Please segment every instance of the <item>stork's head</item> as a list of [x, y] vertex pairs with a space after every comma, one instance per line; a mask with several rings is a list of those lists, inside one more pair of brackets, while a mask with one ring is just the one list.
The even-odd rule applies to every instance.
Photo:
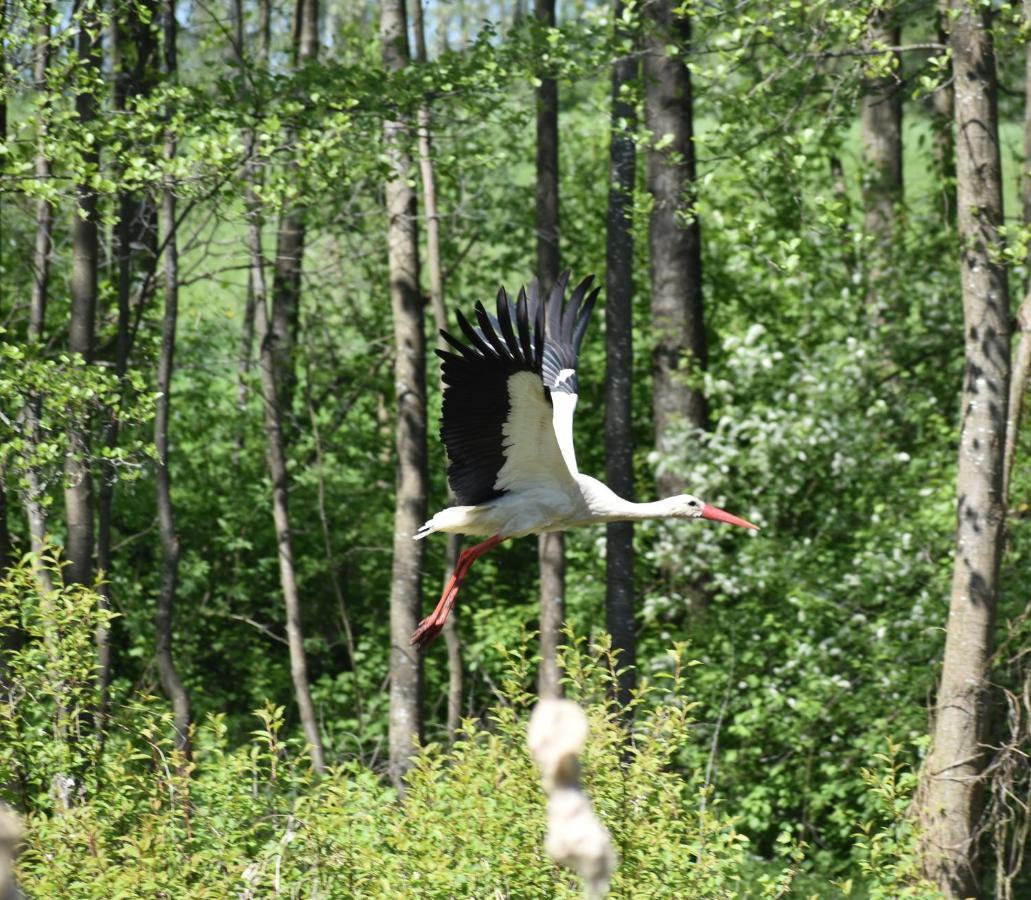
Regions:
[[705, 502], [698, 498], [691, 495], [684, 494], [670, 498], [671, 514], [678, 518], [700, 518], [723, 522], [734, 525], [751, 529], [758, 530], [758, 526]]

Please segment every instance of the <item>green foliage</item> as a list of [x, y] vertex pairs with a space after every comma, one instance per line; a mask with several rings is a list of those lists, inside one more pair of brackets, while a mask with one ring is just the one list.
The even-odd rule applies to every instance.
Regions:
[[[90, 723], [99, 706], [94, 669], [95, 663], [94, 634], [98, 628], [109, 623], [113, 615], [102, 609], [97, 592], [80, 585], [62, 586], [60, 563], [49, 553], [40, 559], [28, 556], [6, 571], [0, 583], [0, 631], [4, 639], [2, 686], [0, 709], [0, 780], [5, 786], [6, 800], [24, 808], [51, 812], [90, 795], [97, 787], [98, 738]], [[48, 588], [46, 578], [56, 587]]]
[[866, 875], [866, 892], [870, 900], [892, 900], [906, 898], [933, 900], [943, 895], [936, 887], [922, 878], [918, 853], [919, 839], [918, 831], [908, 812], [917, 786], [917, 774], [898, 760], [900, 748], [890, 742], [886, 752], [875, 755], [881, 766], [879, 770], [863, 768], [862, 775], [879, 807], [879, 819], [863, 823], [858, 837], [857, 848], [861, 869]]
[[[102, 762], [70, 810], [56, 809], [40, 797], [31, 802], [27, 846], [19, 860], [19, 879], [32, 895], [77, 898], [271, 896], [281, 892], [329, 897], [580, 896], [575, 882], [543, 854], [544, 798], [524, 742], [531, 696], [523, 687], [532, 659], [508, 651], [508, 673], [497, 703], [483, 724], [467, 719], [461, 739], [449, 750], [428, 744], [415, 761], [403, 800], [360, 763], [341, 765], [321, 780], [313, 777], [304, 748], [284, 735], [283, 707], [269, 705], [255, 712], [258, 723], [243, 746], [231, 747], [223, 716], [211, 716], [197, 729], [195, 761], [187, 765], [173, 748], [167, 714], [152, 702], [135, 702], [119, 709]], [[696, 777], [679, 773], [672, 764], [690, 737], [692, 704], [687, 695], [688, 669], [682, 647], [669, 654], [670, 670], [639, 691], [632, 727], [608, 698], [614, 682], [614, 662], [604, 646], [588, 648], [580, 643], [564, 654], [570, 693], [586, 706], [592, 733], [583, 761], [583, 780], [597, 810], [611, 830], [622, 860], [612, 891], [613, 897], [782, 897], [790, 884], [792, 866], [755, 873], [745, 838]], [[0, 596], [8, 607], [32, 596], [31, 572], [21, 569]], [[64, 674], [87, 675], [90, 666], [83, 652], [71, 653]], [[88, 637], [90, 622], [80, 617], [68, 632]], [[89, 597], [91, 592], [76, 589], [75, 598]]]
[[[0, 279], [0, 476], [15, 555], [30, 545], [17, 503], [38, 491], [54, 536], [62, 534], [61, 492], [69, 423], [89, 423], [94, 481], [112, 484], [113, 720], [102, 754], [93, 730], [92, 633], [102, 619], [94, 592], [72, 587], [43, 596], [27, 561], [10, 569], [0, 591], [11, 646], [6, 654], [0, 782], [31, 821], [22, 878], [37, 896], [421, 895], [573, 896], [576, 888], [541, 855], [541, 796], [522, 743], [533, 667], [520, 648], [537, 616], [533, 542], [513, 542], [478, 562], [458, 604], [468, 718], [460, 743], [443, 749], [444, 646], [426, 658], [427, 744], [403, 804], [380, 779], [387, 728], [387, 627], [394, 477], [390, 324], [384, 240], [382, 121], [429, 106], [449, 311], [528, 280], [535, 250], [533, 87], [544, 74], [560, 78], [562, 264], [604, 280], [611, 58], [628, 49], [604, 4], [574, 4], [559, 28], [545, 29], [532, 17], [468, 32], [475, 4], [426, 6], [439, 46], [426, 65], [384, 73], [372, 6], [328, 3], [320, 60], [294, 67], [286, 12], [275, 10], [268, 64], [257, 59], [258, 6], [246, 2], [242, 62], [227, 51], [228, 26], [215, 6], [180, 4], [180, 69], [173, 85], [157, 69], [161, 38], [152, 3], [49, 5], [51, 66], [42, 85], [30, 74], [43, 3], [7, 4], [0, 91], [10, 121], [0, 151], [4, 211]], [[698, 380], [711, 405], [711, 432], [685, 431], [667, 459], [653, 455], [645, 154], [667, 138], [640, 127], [636, 204], [634, 425], [638, 500], [652, 498], [657, 467], [676, 467], [694, 492], [762, 524], [754, 538], [693, 522], [636, 528], [642, 692], [631, 737], [606, 700], [611, 667], [603, 649], [604, 533], [596, 528], [569, 537], [570, 692], [588, 707], [593, 731], [585, 778], [624, 858], [615, 888], [625, 896], [833, 895], [831, 877], [855, 896], [930, 896], [915, 878], [914, 835], [905, 816], [940, 655], [951, 556], [957, 392], [962, 376], [958, 251], [932, 149], [938, 126], [926, 107], [950, 69], [947, 52], [856, 56], [873, 3], [750, 1], [732, 8], [689, 1], [693, 43], [669, 49], [688, 58], [694, 80], [698, 184], [692, 212], [701, 218], [710, 370]], [[334, 774], [315, 782], [297, 738], [255, 371], [240, 365], [247, 278], [243, 186], [244, 132], [253, 132], [268, 261], [275, 259], [275, 224], [282, 209], [303, 210], [307, 228], [293, 408], [285, 411], [293, 534], [314, 699]], [[119, 282], [116, 224], [126, 197], [145, 206], [168, 183], [180, 201], [181, 287], [169, 465], [181, 550], [173, 651], [195, 708], [197, 758], [188, 766], [175, 757], [153, 663], [153, 606], [160, 578], [151, 459], [155, 351], [161, 327], [160, 234], [131, 246], [128, 282], [132, 327], [127, 373], [115, 376]], [[905, 91], [905, 196], [893, 241], [875, 274], [862, 215], [864, 168], [856, 113], [864, 77], [896, 72]], [[96, 355], [91, 366], [63, 353], [72, 263], [67, 234], [78, 184], [96, 190], [102, 220]], [[599, 314], [584, 346], [576, 446], [583, 472], [602, 474], [605, 350]], [[141, 82], [116, 112], [110, 68], [93, 75], [70, 48], [83, 10], [128, 27], [122, 60]], [[1017, 463], [999, 622], [1015, 621], [1027, 590], [1031, 467]], [[25, 341], [36, 201], [54, 203], [50, 290], [42, 343]], [[1008, 5], [997, 10], [995, 34], [1005, 84], [1019, 87], [1027, 23]], [[1002, 95], [1006, 205], [1013, 210], [1022, 158], [1019, 97]], [[904, 5], [906, 41], [937, 41], [931, 8]], [[1000, 257], [1026, 279], [1027, 229], [1010, 222]], [[445, 503], [443, 451], [431, 439], [431, 507]], [[427, 605], [443, 573], [443, 540], [427, 542]], [[85, 126], [76, 114], [75, 93], [95, 90], [101, 115]], [[683, 670], [666, 649], [689, 636], [700, 665]], [[434, 357], [428, 356], [431, 435], [440, 409]], [[46, 155], [54, 177], [35, 178], [35, 155]], [[641, 7], [626, 3], [623, 23], [634, 33]], [[627, 91], [643, 121], [641, 84]], [[167, 134], [179, 145], [173, 161], [161, 152]], [[1031, 451], [1025, 427], [1017, 460]]]

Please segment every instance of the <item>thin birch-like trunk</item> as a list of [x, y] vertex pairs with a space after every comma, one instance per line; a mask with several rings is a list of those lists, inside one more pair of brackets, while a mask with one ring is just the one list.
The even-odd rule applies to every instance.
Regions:
[[[428, 105], [421, 105], [418, 111], [418, 141], [419, 163], [426, 223], [426, 243], [430, 304], [438, 337], [437, 345], [440, 350], [448, 350], [448, 345], [438, 334], [448, 326], [445, 303], [441, 255], [440, 222], [434, 168], [432, 158], [432, 137], [430, 127], [430, 111]], [[447, 730], [450, 744], [456, 740], [461, 723], [461, 710], [464, 686], [462, 650], [457, 624], [458, 610], [456, 605], [443, 628], [448, 661]], [[413, 30], [415, 38], [415, 61], [424, 65], [427, 60], [422, 0], [413, 0]], [[447, 534], [445, 564], [442, 583], [446, 585], [457, 564], [460, 552], [461, 538], [455, 534]], [[455, 500], [449, 489], [447, 499], [448, 505], [453, 505]], [[443, 393], [444, 385], [442, 379], [438, 385]]]
[[[32, 347], [39, 347], [43, 340], [49, 289], [49, 268], [52, 237], [53, 213], [51, 205], [42, 200], [37, 202], [33, 264], [33, 274], [27, 342]], [[22, 499], [29, 529], [31, 551], [39, 561], [46, 547], [47, 512], [44, 503], [45, 485], [38, 467], [31, 465], [26, 468], [25, 477], [27, 489]], [[34, 79], [37, 91], [46, 91], [50, 41], [49, 4], [44, 4], [39, 13], [34, 61]], [[39, 420], [39, 397], [30, 397], [26, 407], [26, 423], [30, 444], [33, 449], [40, 445]], [[50, 164], [44, 146], [47, 130], [45, 111], [40, 125], [39, 144], [35, 160], [36, 178], [45, 179], [50, 178]], [[44, 596], [54, 589], [50, 567], [37, 563], [35, 570], [41, 592]]]
[[995, 60], [990, 27], [990, 10], [971, 7], [965, 0], [953, 0], [950, 42], [955, 80], [957, 220], [962, 245], [961, 268], [966, 369], [964, 377], [957, 486], [957, 526], [955, 560], [944, 655], [929, 756], [925, 763], [918, 808], [923, 829], [923, 869], [950, 899], [981, 895], [977, 836], [984, 799], [983, 773], [987, 762], [992, 692], [989, 678], [1005, 510], [1003, 475], [1010, 369], [1010, 331], [1007, 271], [997, 258], [1003, 214]]
[[[281, 588], [285, 606], [287, 639], [293, 688], [303, 731], [310, 747], [313, 770], [320, 775], [326, 771], [324, 751], [317, 717], [311, 695], [305, 650], [300, 595], [294, 563], [288, 495], [289, 482], [277, 382], [277, 363], [273, 353], [273, 338], [268, 308], [266, 266], [262, 245], [261, 201], [255, 189], [260, 176], [255, 157], [258, 149], [254, 132], [247, 132], [244, 137], [247, 151], [245, 175], [245, 199], [248, 219], [247, 240], [254, 305], [255, 327], [259, 350], [258, 361], [261, 383], [267, 451], [266, 456], [272, 484], [273, 517], [276, 535]], [[266, 62], [268, 49], [268, 3], [262, 3], [259, 8], [261, 23], [259, 30], [260, 63]]]
[[[536, 105], [536, 188], [537, 274], [543, 296], [547, 297], [559, 274], [560, 259], [559, 234], [558, 86], [556, 78], [544, 76], [537, 90]], [[558, 649], [565, 618], [565, 571], [564, 534], [557, 532], [538, 536], [538, 556], [540, 575], [540, 667], [538, 675], [538, 693], [541, 698], [562, 697], [561, 670], [558, 661]], [[554, 27], [556, 23], [555, 0], [536, 0], [535, 14], [543, 26]]]
[[[403, 117], [384, 122], [384, 144], [391, 171], [386, 185], [388, 271], [394, 328], [397, 474], [390, 607], [390, 644], [389, 773], [396, 786], [401, 789], [422, 729], [422, 662], [420, 652], [408, 642], [416, 627], [422, 605], [424, 542], [412, 540], [415, 532], [425, 520], [428, 489], [426, 427], [425, 340], [422, 303], [420, 293], [416, 196], [408, 181], [412, 163], [406, 145], [410, 122]], [[385, 68], [398, 72], [409, 63], [405, 0], [381, 0], [380, 35]]]

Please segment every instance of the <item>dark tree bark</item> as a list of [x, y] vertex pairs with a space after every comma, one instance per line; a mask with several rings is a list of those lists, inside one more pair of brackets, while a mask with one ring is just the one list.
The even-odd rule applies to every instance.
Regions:
[[[708, 364], [703, 309], [700, 224], [693, 208], [696, 191], [696, 157], [693, 139], [693, 102], [691, 78], [684, 57], [691, 40], [690, 20], [675, 13], [674, 0], [657, 0], [645, 7], [647, 32], [644, 61], [646, 85], [645, 110], [647, 128], [653, 137], [647, 153], [647, 185], [654, 201], [649, 224], [651, 287], [651, 314], [654, 343], [652, 358], [653, 395], [656, 447], [661, 453], [669, 453], [671, 432], [680, 424], [707, 427], [707, 409], [704, 394], [686, 383], [686, 379]], [[677, 472], [666, 472], [657, 477], [660, 497], [683, 492], [683, 480]], [[676, 56], [668, 52], [670, 46], [677, 48]], [[661, 140], [667, 143], [660, 149], [656, 144]]]
[[[555, 77], [542, 77], [540, 86], [537, 90], [536, 171], [537, 274], [543, 295], [547, 296], [558, 277], [560, 263], [559, 234], [558, 86]], [[541, 663], [538, 675], [538, 695], [544, 699], [562, 696], [561, 675], [557, 654], [565, 617], [565, 570], [564, 537], [562, 533], [541, 534], [538, 539], [538, 554], [540, 574], [540, 647]], [[535, 15], [543, 26], [555, 27], [555, 0], [536, 0]]]
[[[114, 372], [120, 382], [125, 377], [128, 367], [131, 302], [134, 275], [139, 265], [152, 266], [156, 252], [155, 206], [151, 199], [143, 200], [127, 191], [121, 191], [118, 198], [118, 218], [113, 230], [112, 253], [116, 268], [117, 330], [114, 351]], [[116, 111], [125, 111], [130, 100], [148, 94], [154, 87], [158, 73], [156, 34], [149, 23], [160, 14], [154, 0], [148, 0], [147, 4], [125, 8], [110, 18], [108, 55], [114, 80], [113, 102]], [[96, 543], [97, 565], [104, 578], [98, 589], [102, 610], [111, 609], [111, 576], [113, 561], [111, 551], [112, 516], [116, 471], [112, 465], [102, 462], [97, 494], [97, 528]], [[98, 683], [100, 694], [96, 725], [101, 735], [106, 730], [111, 672], [110, 626], [99, 625], [96, 632]], [[117, 418], [111, 413], [104, 424], [104, 442], [109, 449], [117, 448], [120, 430]], [[139, 15], [146, 8], [147, 15]]]
[[[301, 282], [306, 233], [304, 209], [294, 207], [284, 211], [279, 224], [272, 293], [271, 326], [273, 357], [275, 361], [280, 410], [285, 422], [290, 420], [296, 383], [295, 352], [300, 311]], [[319, 0], [298, 0], [296, 5], [294, 57], [297, 65], [301, 66], [317, 57], [319, 45]], [[283, 436], [287, 437], [291, 429], [286, 427]]]
[[[606, 476], [609, 487], [622, 498], [634, 499], [632, 412], [632, 317], [634, 241], [632, 221], [636, 164], [635, 111], [627, 90], [639, 77], [636, 57], [626, 56], [616, 60], [613, 67], [607, 242], [605, 428]], [[606, 622], [620, 667], [631, 667], [620, 676], [617, 700], [625, 706], [636, 683], [636, 638], [634, 614], [634, 559], [632, 522], [619, 522], [606, 525]], [[613, 19], [620, 23], [624, 7], [622, 0], [613, 0]]]
[[[895, 217], [895, 208], [902, 196], [903, 177], [902, 160], [902, 97], [899, 83], [896, 76], [870, 73], [864, 80], [861, 108], [861, 127], [864, 163], [868, 169], [864, 181], [865, 221], [867, 233], [879, 236], [890, 233]], [[871, 51], [883, 46], [897, 46], [900, 42], [900, 29], [892, 10], [881, 7], [873, 11], [868, 21], [867, 46]], [[892, 52], [891, 56], [896, 73], [901, 65], [900, 55]]]
[[[49, 268], [53, 215], [51, 205], [40, 200], [37, 204], [32, 287], [27, 342], [31, 346], [39, 346], [43, 340], [49, 281]], [[30, 536], [30, 548], [39, 560], [46, 545], [47, 512], [44, 503], [45, 487], [41, 473], [33, 466], [29, 466], [25, 474], [27, 489], [23, 499]], [[48, 3], [40, 9], [36, 37], [34, 64], [34, 80], [38, 91], [46, 91], [50, 36]], [[38, 399], [33, 397], [26, 405], [26, 420], [30, 443], [34, 449], [40, 445]], [[49, 161], [42, 145], [46, 134], [45, 114], [40, 136], [40, 146], [35, 159], [35, 170], [38, 178], [48, 178], [50, 173]], [[41, 591], [45, 595], [53, 589], [51, 570], [44, 565], [36, 565], [36, 572]]]
[[[160, 226], [164, 236], [165, 306], [158, 362], [157, 397], [155, 413], [155, 445], [157, 456], [155, 477], [159, 526], [163, 554], [161, 582], [155, 617], [156, 662], [163, 691], [172, 704], [177, 748], [190, 758], [190, 701], [175, 664], [172, 651], [173, 616], [177, 590], [180, 542], [175, 526], [169, 464], [169, 423], [178, 309], [178, 249], [176, 229], [176, 205], [171, 180], [163, 188]], [[176, 79], [177, 63], [175, 0], [163, 0], [164, 66], [166, 75], [172, 82]], [[171, 162], [176, 154], [176, 139], [171, 133], [166, 135], [164, 153], [166, 161]]]
[[[864, 215], [864, 230], [869, 241], [867, 305], [874, 320], [880, 320], [879, 293], [892, 247], [898, 207], [902, 200], [903, 183], [902, 102], [901, 84], [895, 74], [878, 74], [872, 71], [865, 76], [861, 104], [861, 128], [864, 170], [863, 187]], [[871, 50], [886, 46], [899, 46], [900, 31], [893, 8], [880, 7], [871, 11], [867, 24], [866, 47]], [[900, 71], [901, 59], [897, 52], [891, 55], [894, 72]]]
[[[951, 78], [947, 78], [932, 94], [933, 145], [937, 183], [940, 187], [943, 223], [950, 226], [955, 224], [956, 198], [955, 179], [955, 152], [953, 126], [954, 112], [954, 86]], [[937, 36], [939, 44], [948, 45], [947, 20], [949, 0], [939, 0], [937, 12]]]
[[[98, 240], [97, 197], [93, 188], [84, 182], [76, 186], [77, 208], [72, 217], [71, 236], [73, 259], [70, 287], [71, 311], [68, 346], [70, 351], [81, 355], [87, 365], [93, 362], [95, 320], [98, 278]], [[89, 460], [90, 434], [89, 422], [85, 420], [69, 425], [64, 490], [67, 536], [65, 551], [68, 563], [64, 571], [66, 583], [92, 583], [94, 534], [92, 483]], [[97, 7], [82, 7], [82, 23], [77, 36], [77, 48], [84, 67], [99, 72], [101, 60], [99, 11]], [[87, 90], [76, 96], [76, 116], [82, 128], [87, 131], [97, 114], [96, 98]], [[83, 153], [83, 164], [92, 170], [100, 160], [96, 149]]]
[[[274, 341], [268, 308], [266, 266], [262, 246], [261, 202], [256, 189], [260, 177], [256, 159], [256, 137], [252, 131], [244, 135], [247, 151], [245, 175], [245, 197], [248, 216], [248, 247], [256, 333], [259, 345], [259, 363], [267, 447], [267, 459], [272, 485], [273, 515], [277, 542], [280, 579], [286, 614], [286, 627], [293, 687], [302, 727], [311, 750], [313, 770], [320, 775], [326, 770], [322, 740], [311, 695], [304, 644], [301, 602], [293, 556], [288, 488], [289, 483], [277, 379], [277, 364], [273, 352]], [[267, 31], [268, 3], [262, 3], [259, 8], [263, 23], [259, 31], [261, 62], [267, 61]]]
[[[444, 294], [444, 286], [441, 256], [440, 224], [435, 177], [432, 155], [432, 139], [429, 106], [424, 104], [418, 111], [418, 141], [419, 163], [426, 223], [426, 246], [430, 301], [435, 327], [438, 334], [437, 347], [442, 350], [448, 350], [447, 342], [438, 336], [440, 332], [448, 327]], [[461, 642], [458, 632], [458, 612], [457, 607], [447, 619], [443, 630], [448, 660], [447, 729], [450, 744], [456, 740], [461, 723], [461, 709], [464, 679]], [[416, 63], [425, 64], [427, 60], [422, 0], [413, 0], [412, 7]], [[448, 534], [443, 581], [445, 585], [457, 565], [461, 542], [460, 535]], [[448, 505], [455, 503], [453, 495], [448, 491]], [[444, 385], [442, 380], [439, 386], [443, 393]]]
[[[44, 330], [48, 291], [53, 209], [48, 201], [41, 199], [36, 202], [36, 229], [33, 262], [33, 280], [30, 304], [29, 334], [37, 340]], [[50, 3], [43, 3], [38, 15], [34, 61], [34, 78], [36, 91], [47, 92], [47, 72], [49, 60], [50, 27], [49, 23]], [[51, 170], [49, 158], [44, 148], [47, 130], [45, 113], [41, 118], [39, 141], [40, 146], [35, 159], [35, 172], [37, 179], [44, 182], [49, 179]]]
[[[427, 475], [425, 341], [422, 304], [420, 295], [416, 196], [406, 179], [412, 164], [404, 141], [411, 123], [401, 118], [384, 122], [384, 139], [392, 173], [385, 187], [388, 222], [388, 265], [395, 345], [396, 442], [397, 462], [393, 557], [390, 605], [391, 654], [390, 659], [389, 768], [392, 781], [401, 788], [421, 731], [422, 669], [420, 654], [408, 642], [418, 623], [422, 602], [423, 542], [413, 540], [414, 533], [426, 519]], [[409, 63], [405, 0], [381, 0], [380, 34], [385, 68], [397, 72]]]
[[989, 674], [1004, 519], [1003, 464], [1010, 373], [1010, 332], [1007, 273], [993, 251], [1001, 245], [999, 229], [1003, 221], [1002, 190], [996, 93], [997, 85], [989, 12], [960, 0], [952, 0], [951, 43], [955, 81], [955, 105], [958, 226], [962, 243], [961, 270], [966, 365], [957, 480], [957, 542], [944, 656], [929, 756], [925, 764], [920, 806], [925, 870], [949, 898], [980, 896], [977, 832], [984, 799], [982, 778], [988, 755], [991, 697]]

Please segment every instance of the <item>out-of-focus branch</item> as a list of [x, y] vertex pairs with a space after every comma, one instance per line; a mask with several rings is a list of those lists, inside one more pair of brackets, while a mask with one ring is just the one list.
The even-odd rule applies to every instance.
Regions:
[[537, 704], [531, 717], [528, 729], [528, 746], [542, 774], [543, 787], [549, 796], [547, 807], [548, 825], [544, 848], [556, 862], [572, 870], [584, 879], [585, 897], [600, 898], [607, 894], [609, 883], [619, 861], [608, 831], [595, 814], [580, 783], [578, 757], [585, 745], [588, 733], [588, 722], [582, 709], [573, 701], [548, 699]]

